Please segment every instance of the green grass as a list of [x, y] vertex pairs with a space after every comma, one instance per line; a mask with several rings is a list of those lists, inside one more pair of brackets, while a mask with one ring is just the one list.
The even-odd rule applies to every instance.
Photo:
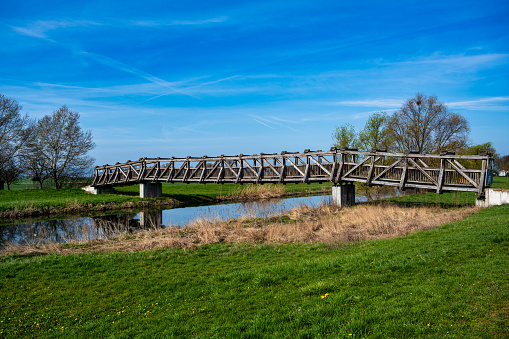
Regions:
[[[345, 244], [337, 248], [320, 244], [264, 245], [213, 245], [194, 250], [165, 250], [125, 253], [35, 256], [9, 256], [0, 258], [0, 337], [65, 338], [69, 337], [148, 338], [158, 337], [177, 338], [268, 338], [389, 338], [451, 337], [462, 338], [509, 338], [509, 204], [485, 209], [461, 221], [396, 239]], [[507, 181], [498, 181], [499, 185], [507, 187]]]
[[118, 203], [130, 201], [136, 201], [141, 199], [135, 197], [115, 195], [95, 195], [89, 194], [80, 189], [45, 189], [41, 190], [22, 190], [0, 191], [0, 211], [4, 211], [16, 209], [23, 211], [28, 208], [34, 208], [38, 209], [48, 207], [66, 207], [75, 204], [83, 205], [92, 204], [94, 205], [112, 203]]
[[[411, 206], [428, 205], [437, 205], [445, 208], [450, 207], [457, 207], [461, 206], [474, 205], [477, 197], [474, 192], [446, 192], [442, 194], [437, 194], [433, 192], [423, 194], [416, 194], [394, 198], [389, 198], [385, 200], [388, 201], [395, 202], [401, 205]], [[491, 188], [509, 188], [509, 177], [495, 177]]]
[[[51, 207], [66, 207], [72, 205], [98, 205], [114, 203], [134, 202], [144, 200], [139, 197], [139, 185], [132, 186], [122, 186], [114, 188], [119, 194], [101, 195], [94, 195], [87, 193], [80, 189], [17, 189], [0, 191], [0, 212], [16, 209], [22, 211], [30, 208], [41, 209]], [[209, 204], [214, 202], [217, 197], [228, 195], [238, 191], [242, 186], [233, 184], [226, 184], [222, 185], [212, 184], [203, 185], [199, 184], [163, 184], [163, 197], [156, 200], [173, 199], [185, 204]], [[285, 186], [285, 191], [290, 192], [303, 192], [308, 190], [315, 191], [324, 188], [329, 188], [333, 185], [329, 183], [325, 183], [321, 185], [317, 184], [289, 184]]]
[[[246, 186], [235, 184], [197, 184], [193, 183], [191, 184], [175, 183], [173, 184], [163, 184], [163, 197], [174, 199], [182, 203], [195, 204], [205, 204], [214, 202], [215, 198], [222, 196], [229, 196], [239, 191]], [[285, 192], [291, 193], [293, 192], [316, 191], [323, 189], [329, 189], [332, 187], [332, 183], [325, 183], [321, 184], [315, 183], [310, 184], [288, 184], [284, 185]], [[123, 186], [115, 187], [115, 190], [122, 194], [134, 196], [139, 195], [139, 189], [138, 184], [134, 186]]]

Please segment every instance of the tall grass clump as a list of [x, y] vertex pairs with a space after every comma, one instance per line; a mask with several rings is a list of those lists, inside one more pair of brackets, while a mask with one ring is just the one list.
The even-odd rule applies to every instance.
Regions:
[[[195, 248], [205, 245], [224, 243], [231, 244], [279, 244], [302, 243], [323, 243], [336, 246], [350, 242], [358, 242], [367, 240], [393, 238], [428, 229], [459, 220], [480, 210], [474, 207], [468, 207], [457, 209], [442, 209], [438, 207], [403, 207], [386, 203], [375, 205], [359, 205], [353, 208], [343, 209], [333, 205], [325, 204], [316, 208], [302, 205], [291, 210], [284, 214], [270, 217], [260, 218], [252, 217], [251, 212], [236, 219], [225, 221], [217, 220], [198, 219], [181, 228], [169, 227], [158, 229], [151, 229], [134, 234], [129, 233], [105, 232], [100, 238], [94, 233], [94, 240], [83, 238], [68, 244], [54, 244], [48, 247], [43, 244], [32, 244], [25, 249], [19, 246], [10, 246], [4, 250], [4, 254], [40, 252], [51, 253], [69, 253], [93, 251], [106, 252], [133, 252], [147, 250], [169, 248]], [[61, 247], [55, 251], [55, 246]]]
[[261, 185], [253, 184], [247, 184], [235, 188], [232, 193], [232, 196], [237, 199], [242, 200], [265, 199], [281, 197], [285, 195], [285, 190], [284, 185], [280, 184], [265, 184]]

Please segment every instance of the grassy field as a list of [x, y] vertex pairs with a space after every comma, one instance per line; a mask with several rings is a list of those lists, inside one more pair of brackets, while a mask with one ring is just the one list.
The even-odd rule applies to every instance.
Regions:
[[[27, 206], [35, 207], [60, 206], [66, 206], [73, 203], [84, 204], [104, 204], [114, 202], [139, 201], [139, 185], [125, 186], [114, 187], [118, 194], [96, 195], [89, 194], [80, 189], [17, 189], [0, 191], [0, 211], [16, 208], [24, 208]], [[199, 184], [186, 184], [177, 183], [173, 184], [163, 184], [163, 197], [157, 199], [174, 199], [183, 203], [210, 203], [219, 197], [236, 195], [249, 185], [223, 184], [225, 185], [209, 184], [205, 185]], [[290, 193], [296, 192], [317, 191], [324, 189], [328, 189], [333, 185], [330, 183], [322, 184], [290, 184], [282, 186], [285, 192]]]
[[[13, 255], [0, 257], [0, 337], [65, 338], [69, 337], [150, 338], [156, 337], [179, 338], [320, 338], [408, 338], [412, 337], [509, 338], [509, 205], [486, 208], [459, 221], [394, 239], [354, 242], [276, 245], [258, 244], [225, 244], [205, 245], [193, 250], [169, 249], [151, 251], [32, 256]], [[453, 196], [441, 195], [444, 205], [455, 205]], [[426, 204], [427, 195], [422, 195], [420, 203], [412, 197], [411, 204]], [[497, 180], [497, 185], [507, 187], [508, 182]], [[410, 197], [402, 197], [395, 200], [407, 201]]]
[[[252, 187], [254, 185], [222, 184], [224, 185], [212, 184], [189, 184], [176, 183], [172, 184], [163, 184], [163, 197], [174, 199], [180, 202], [192, 204], [204, 204], [214, 202], [216, 198], [221, 197], [238, 196], [242, 190]], [[287, 193], [291, 193], [304, 192], [308, 191], [313, 192], [330, 189], [333, 183], [325, 183], [321, 184], [315, 183], [310, 184], [294, 184], [278, 185]], [[136, 184], [135, 186], [125, 186], [115, 187], [115, 190], [122, 194], [127, 195], [135, 196], [139, 195], [139, 188]], [[274, 185], [267, 184], [260, 187], [269, 187]]]
[[[438, 194], [431, 192], [427, 193], [421, 194], [415, 194], [394, 198], [389, 198], [385, 200], [397, 203], [401, 205], [410, 206], [421, 206], [421, 205], [446, 207], [458, 207], [462, 206], [475, 205], [475, 201], [477, 197], [474, 192], [446, 192], [442, 194]], [[509, 188], [509, 177], [494, 177], [494, 181], [491, 187], [494, 188]]]
[[[163, 197], [151, 199], [139, 199], [139, 185], [115, 187], [118, 194], [92, 195], [80, 189], [17, 189], [0, 191], [0, 216], [6, 219], [35, 216], [86, 213], [98, 211], [132, 208], [155, 207], [166, 204], [175, 205], [179, 203], [192, 205], [203, 204], [210, 204], [222, 199], [233, 199], [242, 197], [242, 189], [250, 189], [252, 185], [240, 185], [228, 184], [222, 185], [210, 184], [206, 185], [194, 184], [163, 184]], [[330, 189], [331, 183], [322, 185], [316, 184], [305, 185], [301, 184], [278, 185], [276, 191], [286, 194], [317, 192], [323, 189]], [[265, 188], [265, 191], [271, 191], [270, 187], [275, 185], [263, 185], [259, 188]], [[255, 192], [253, 198], [257, 197]]]

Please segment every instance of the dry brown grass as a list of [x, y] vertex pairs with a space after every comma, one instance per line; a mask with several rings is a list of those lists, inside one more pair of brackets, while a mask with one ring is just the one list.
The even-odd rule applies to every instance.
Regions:
[[232, 193], [232, 197], [239, 200], [243, 200], [266, 199], [280, 197], [285, 196], [285, 190], [283, 184], [266, 184], [262, 185], [249, 184], [240, 186]]
[[161, 248], [194, 248], [203, 244], [226, 243], [267, 243], [276, 244], [320, 242], [335, 245], [347, 242], [399, 237], [417, 231], [430, 229], [447, 223], [459, 220], [479, 210], [473, 206], [456, 209], [441, 209], [437, 207], [418, 207], [408, 208], [387, 204], [378, 205], [359, 205], [353, 208], [342, 209], [332, 205], [323, 205], [317, 208], [305, 206], [298, 207], [281, 216], [258, 219], [247, 217], [224, 222], [216, 221], [198, 220], [182, 228], [171, 227], [132, 234], [125, 234], [112, 239], [93, 240], [63, 244], [34, 244], [22, 247], [11, 245], [3, 250], [3, 254], [18, 253], [22, 254], [67, 253], [77, 253], [93, 251], [105, 252], [124, 251], [140, 251]]

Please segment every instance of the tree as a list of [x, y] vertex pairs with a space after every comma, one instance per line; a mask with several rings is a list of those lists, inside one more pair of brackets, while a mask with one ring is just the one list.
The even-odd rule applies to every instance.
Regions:
[[[363, 151], [370, 151], [373, 149], [389, 149], [392, 143], [391, 137], [387, 128], [388, 115], [384, 112], [378, 112], [371, 115], [368, 119], [363, 129], [359, 132], [358, 141], [359, 149]], [[370, 187], [361, 183], [356, 186], [357, 194], [366, 197], [367, 201], [377, 200], [388, 195], [394, 194], [395, 188], [391, 186], [374, 186]]]
[[21, 151], [21, 166], [25, 169], [25, 173], [31, 178], [33, 182], [38, 182], [41, 190], [43, 188], [43, 184], [45, 180], [49, 178], [49, 173], [47, 169], [42, 155], [36, 148], [34, 143], [30, 144]]
[[7, 185], [7, 189], [10, 190], [10, 185], [19, 179], [20, 176], [23, 172], [23, 168], [18, 162], [16, 158], [12, 158], [5, 162], [3, 168], [0, 168], [0, 181], [3, 185], [4, 182]]
[[378, 112], [371, 115], [365, 125], [363, 130], [359, 133], [358, 140], [358, 144], [359, 148], [363, 151], [369, 151], [372, 149], [389, 149], [393, 141], [387, 127], [388, 115], [384, 112]]
[[499, 171], [509, 171], [509, 155], [507, 155], [500, 157], [501, 158], [495, 160], [496, 166], [497, 167]]
[[434, 153], [444, 150], [457, 150], [466, 148], [467, 141], [469, 130], [469, 126], [467, 120], [459, 114], [451, 112], [447, 107], [434, 96], [428, 96], [418, 93], [415, 97], [406, 101], [404, 105], [389, 118], [388, 123], [388, 129], [398, 151], [403, 151], [407, 150], [416, 151], [420, 153]]
[[64, 179], [74, 178], [84, 176], [96, 160], [86, 155], [91, 150], [96, 146], [92, 140], [92, 136], [90, 131], [86, 132], [82, 131], [78, 121], [80, 116], [78, 112], [71, 111], [65, 106], [62, 107], [50, 115], [45, 116], [37, 122], [35, 138], [34, 142], [30, 144], [26, 151], [32, 162], [32, 170], [34, 175], [39, 178], [42, 186], [43, 175], [51, 178], [56, 189], [61, 188]]
[[[5, 166], [17, 161], [15, 158], [19, 156], [19, 153], [23, 146], [29, 141], [32, 134], [32, 122], [27, 115], [22, 116], [20, 112], [22, 108], [17, 101], [0, 94], [0, 171], [6, 171]], [[0, 188], [3, 188], [3, 179], [0, 177]]]
[[[483, 152], [486, 151], [491, 153], [496, 163], [500, 156], [497, 154], [492, 142], [486, 142], [484, 143], [470, 146], [465, 149], [456, 152], [461, 155], [479, 155]], [[458, 161], [465, 167], [469, 169], [477, 169], [481, 168], [482, 164], [482, 160], [470, 160], [462, 159]]]
[[350, 148], [355, 148], [358, 142], [355, 131], [354, 127], [347, 123], [344, 125], [336, 128], [332, 135], [333, 142], [333, 146], [337, 148], [345, 147]]

